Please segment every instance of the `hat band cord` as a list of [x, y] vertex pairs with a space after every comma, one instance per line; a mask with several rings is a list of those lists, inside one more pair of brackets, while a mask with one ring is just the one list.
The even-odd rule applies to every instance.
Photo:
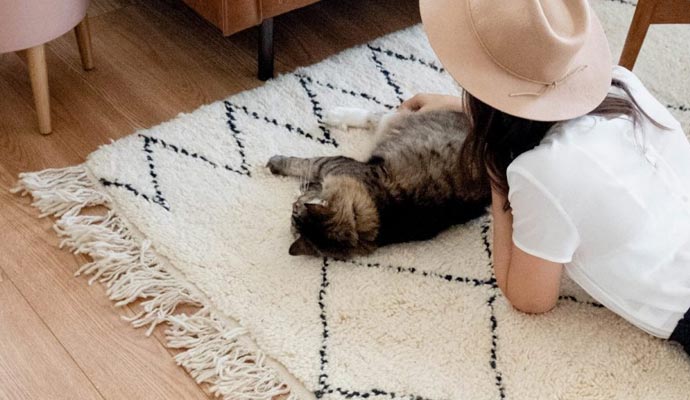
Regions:
[[553, 81], [549, 83], [541, 83], [543, 86], [539, 91], [535, 92], [517, 92], [508, 94], [509, 97], [528, 96], [540, 96], [546, 92], [550, 88], [556, 88], [560, 84], [567, 80], [571, 76], [587, 68], [589, 66], [585, 64], [575, 68], [569, 72], [561, 78]]

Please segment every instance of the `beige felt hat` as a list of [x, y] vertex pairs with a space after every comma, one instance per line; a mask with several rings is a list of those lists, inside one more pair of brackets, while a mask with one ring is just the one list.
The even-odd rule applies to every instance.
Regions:
[[509, 114], [533, 120], [552, 121], [571, 119], [588, 113], [601, 103], [610, 89], [612, 62], [607, 40], [601, 24], [586, 0], [419, 0], [422, 20], [431, 45], [445, 68], [463, 88], [486, 104]]

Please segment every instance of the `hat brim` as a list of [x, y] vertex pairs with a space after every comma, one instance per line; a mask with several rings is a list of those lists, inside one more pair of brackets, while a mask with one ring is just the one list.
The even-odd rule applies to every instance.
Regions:
[[611, 56], [606, 36], [600, 22], [592, 10], [590, 14], [590, 36], [571, 63], [575, 67], [583, 65], [587, 67], [569, 77], [554, 87], [549, 87], [537, 96], [511, 96], [510, 93], [537, 92], [544, 89], [544, 85], [523, 80], [511, 74], [496, 64], [485, 52], [478, 41], [472, 29], [465, 0], [420, 0], [420, 9], [423, 25], [433, 49], [447, 71], [468, 92], [483, 102], [508, 114], [528, 119], [542, 121], [555, 121], [572, 119], [587, 114], [601, 103], [610, 89], [612, 69]]

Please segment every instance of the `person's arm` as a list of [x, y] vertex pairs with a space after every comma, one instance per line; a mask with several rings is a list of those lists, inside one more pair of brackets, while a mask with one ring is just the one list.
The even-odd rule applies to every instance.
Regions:
[[513, 219], [511, 210], [504, 211], [503, 207], [506, 201], [505, 197], [492, 189], [492, 203], [491, 208], [493, 219], [493, 257], [494, 271], [498, 286], [509, 301], [516, 309], [528, 313], [542, 313], [550, 310], [555, 306], [559, 296], [560, 282], [563, 268], [562, 264], [551, 262], [529, 254], [516, 247], [512, 239], [513, 227], [512, 229]]
[[464, 108], [462, 98], [457, 96], [446, 95], [425, 93], [420, 93], [408, 99], [401, 104], [401, 108], [405, 110], [412, 111], [450, 110], [458, 111], [462, 112]]

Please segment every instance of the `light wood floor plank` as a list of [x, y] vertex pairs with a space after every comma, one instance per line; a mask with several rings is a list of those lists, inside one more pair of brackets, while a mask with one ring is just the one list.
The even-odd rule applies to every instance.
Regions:
[[124, 7], [134, 4], [138, 0], [95, 0], [90, 3], [88, 11], [88, 16], [93, 17], [100, 16], [107, 13], [118, 10]]
[[78, 399], [102, 399], [99, 393], [42, 321], [9, 279], [2, 277], [4, 272], [0, 271], [0, 339], [0, 399], [14, 400], [31, 399], [63, 399], [67, 400]]

